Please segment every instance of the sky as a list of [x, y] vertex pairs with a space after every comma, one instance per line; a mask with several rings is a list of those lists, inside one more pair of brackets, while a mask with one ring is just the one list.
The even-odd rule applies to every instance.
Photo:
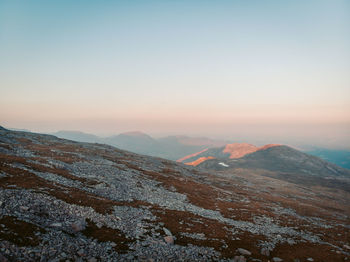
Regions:
[[134, 130], [141, 130], [155, 136], [178, 134], [199, 135], [247, 142], [303, 144], [336, 148], [350, 148], [350, 0], [314, 0], [272, 1], [268, 0], [168, 1], [67, 1], [32, 1], [0, 0], [0, 124], [7, 127], [24, 128], [39, 132], [52, 132], [60, 130], [78, 130], [96, 134], [112, 134]]

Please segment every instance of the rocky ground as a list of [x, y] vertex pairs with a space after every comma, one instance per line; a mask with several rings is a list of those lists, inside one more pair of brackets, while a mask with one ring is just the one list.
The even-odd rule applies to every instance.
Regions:
[[206, 172], [167, 160], [139, 155], [117, 149], [108, 145], [80, 143], [59, 139], [53, 136], [0, 129], [0, 261], [200, 261], [350, 261], [350, 193], [341, 189], [318, 186], [306, 186], [294, 184], [261, 174], [261, 170], [244, 170]]

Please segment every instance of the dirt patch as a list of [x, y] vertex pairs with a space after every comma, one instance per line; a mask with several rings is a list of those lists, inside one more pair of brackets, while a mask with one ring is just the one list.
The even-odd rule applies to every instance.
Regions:
[[9, 145], [7, 144], [6, 144], [0, 143], [0, 147], [10, 150], [13, 148]]
[[129, 248], [128, 244], [134, 242], [134, 240], [128, 238], [119, 230], [110, 228], [103, 226], [99, 228], [95, 223], [88, 219], [87, 221], [87, 225], [86, 229], [82, 232], [85, 236], [94, 238], [101, 242], [113, 242], [117, 245], [113, 248], [119, 253], [127, 253], [128, 250], [129, 252]]
[[286, 261], [292, 261], [297, 258], [301, 261], [306, 261], [307, 258], [313, 258], [314, 261], [329, 261], [336, 262], [345, 261], [346, 256], [341, 254], [337, 254], [332, 247], [326, 245], [307, 243], [300, 243], [293, 245], [284, 244], [282, 245], [278, 245], [272, 253], [273, 256], [282, 258]]
[[15, 140], [21, 144], [27, 145], [25, 144], [30, 144], [33, 142], [29, 139], [20, 137], [21, 138], [16, 138]]
[[17, 219], [17, 218], [10, 216], [5, 216], [0, 219], [0, 239], [9, 241], [20, 246], [36, 246], [40, 244], [40, 239], [35, 235], [39, 232], [44, 234], [45, 230], [33, 224], [23, 221]]

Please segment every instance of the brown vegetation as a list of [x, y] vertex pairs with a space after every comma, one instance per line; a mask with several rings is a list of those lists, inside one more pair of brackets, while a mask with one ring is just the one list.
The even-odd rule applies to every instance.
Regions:
[[39, 244], [40, 240], [36, 234], [39, 232], [44, 234], [45, 230], [33, 224], [23, 221], [17, 219], [17, 218], [10, 216], [3, 216], [0, 220], [0, 239], [9, 241], [20, 246], [35, 246]]
[[130, 243], [134, 242], [134, 241], [128, 238], [119, 230], [106, 227], [105, 226], [99, 227], [92, 221], [91, 220], [87, 220], [87, 224], [86, 229], [81, 232], [85, 235], [85, 236], [94, 238], [101, 242], [113, 242], [117, 245], [113, 248], [120, 253], [126, 253], [129, 249], [128, 243]]

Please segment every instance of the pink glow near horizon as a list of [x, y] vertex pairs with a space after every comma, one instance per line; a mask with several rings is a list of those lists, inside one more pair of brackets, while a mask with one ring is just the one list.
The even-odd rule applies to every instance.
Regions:
[[75, 130], [104, 135], [137, 130], [156, 136], [179, 134], [210, 137], [262, 144], [275, 143], [289, 143], [295, 145], [315, 145], [339, 148], [350, 148], [350, 68], [349, 5], [348, 1], [291, 1], [287, 3], [233, 1], [221, 3], [212, 2], [203, 4], [193, 1], [174, 3], [170, 2], [134, 3], [116, 1], [108, 3], [86, 1], [75, 3], [58, 1], [17, 3], [10, 1], [0, 3], [0, 125], [17, 128], [24, 128], [40, 132], [52, 132], [60, 130]]

